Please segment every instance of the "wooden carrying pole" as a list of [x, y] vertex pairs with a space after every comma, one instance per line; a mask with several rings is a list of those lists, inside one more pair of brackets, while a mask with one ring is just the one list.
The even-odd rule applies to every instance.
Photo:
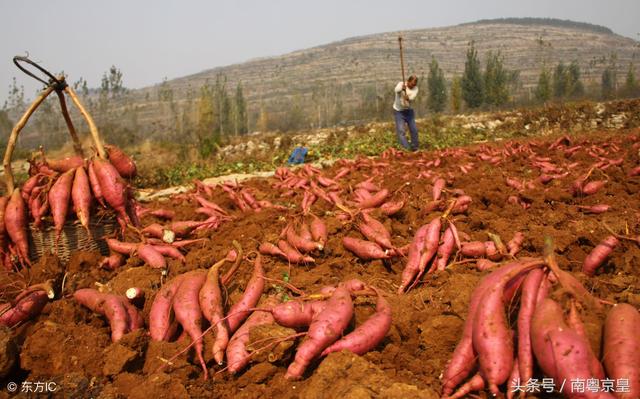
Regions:
[[97, 152], [99, 157], [103, 159], [107, 159], [107, 155], [99, 135], [97, 127], [95, 123], [90, 115], [86, 110], [79, 100], [76, 94], [71, 87], [67, 85], [64, 90], [71, 98], [73, 102], [84, 117], [88, 125], [95, 144]]
[[11, 167], [11, 160], [17, 141], [18, 136], [20, 132], [24, 127], [28, 121], [30, 117], [38, 107], [54, 89], [54, 86], [49, 86], [37, 97], [14, 127], [10, 136], [5, 153], [3, 163], [5, 182], [7, 189], [7, 195], [11, 195], [13, 193], [15, 186], [14, 178]]
[[402, 36], [399, 36], [398, 38], [400, 54], [401, 69], [402, 75], [402, 81], [404, 85], [406, 82], [405, 75], [404, 60], [403, 55]]

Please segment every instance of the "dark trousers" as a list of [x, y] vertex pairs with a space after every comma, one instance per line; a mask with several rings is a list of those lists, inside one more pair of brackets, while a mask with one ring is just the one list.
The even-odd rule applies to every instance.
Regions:
[[[416, 151], [419, 147], [418, 136], [418, 132], [415, 120], [415, 114], [413, 109], [406, 109], [408, 110], [398, 111], [394, 110], [396, 131], [398, 140], [403, 147], [412, 151]], [[405, 136], [405, 122], [409, 127], [411, 139], [411, 144], [410, 147]]]

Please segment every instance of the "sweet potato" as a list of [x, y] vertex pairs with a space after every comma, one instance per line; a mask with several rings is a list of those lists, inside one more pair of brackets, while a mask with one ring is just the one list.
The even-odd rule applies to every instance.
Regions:
[[509, 263], [497, 269], [482, 279], [473, 292], [469, 304], [469, 310], [466, 317], [462, 337], [455, 349], [450, 361], [448, 363], [443, 374], [442, 392], [444, 396], [448, 396], [453, 392], [454, 388], [468, 376], [475, 367], [477, 363], [477, 358], [474, 352], [472, 340], [474, 320], [478, 306], [486, 290], [498, 283], [501, 278], [522, 263], [521, 261]]
[[348, 326], [353, 314], [353, 305], [349, 291], [345, 288], [339, 286], [328, 300], [327, 308], [318, 314], [314, 318], [308, 330], [307, 338], [298, 348], [294, 361], [289, 366], [285, 375], [285, 379], [297, 379], [301, 378], [308, 365], [327, 347], [337, 340], [340, 336], [343, 330]]
[[61, 159], [47, 159], [46, 164], [49, 168], [55, 171], [60, 173], [64, 173], [75, 168], [80, 167], [84, 164], [84, 159], [79, 156], [74, 156]]
[[325, 349], [320, 356], [325, 356], [333, 352], [347, 350], [355, 354], [362, 355], [376, 347], [383, 339], [388, 332], [390, 328], [392, 320], [391, 307], [387, 300], [379, 294], [376, 307], [376, 313], [359, 326], [353, 331]]
[[201, 323], [203, 317], [199, 302], [199, 293], [206, 280], [206, 274], [199, 270], [198, 271], [186, 273], [175, 294], [173, 301], [173, 309], [175, 313], [176, 320], [182, 326], [184, 331], [190, 336], [195, 345], [195, 350], [206, 379], [208, 378], [208, 372], [206, 364], [203, 357], [203, 345]]
[[124, 255], [129, 255], [133, 254], [139, 245], [138, 243], [122, 242], [118, 240], [110, 238], [106, 238], [105, 241], [110, 250]]
[[284, 254], [286, 260], [292, 263], [313, 263], [316, 261], [312, 257], [304, 255], [299, 252], [286, 241], [282, 240], [278, 240], [278, 247]]
[[89, 179], [83, 166], [76, 168], [71, 193], [74, 210], [82, 226], [89, 231], [90, 210], [91, 202], [91, 195]]
[[137, 246], [136, 250], [138, 257], [147, 263], [150, 267], [160, 269], [166, 269], [167, 265], [166, 260], [162, 254], [156, 250], [154, 246], [147, 244], [142, 243]]
[[249, 316], [250, 312], [248, 309], [255, 307], [263, 293], [265, 280], [264, 279], [264, 271], [262, 265], [262, 260], [260, 254], [258, 254], [254, 262], [254, 268], [251, 278], [247, 284], [242, 298], [229, 309], [227, 321], [230, 332], [234, 332], [247, 317]]
[[326, 223], [320, 218], [312, 214], [313, 219], [311, 223], [310, 227], [312, 239], [322, 246], [318, 249], [323, 250], [326, 245], [328, 237], [328, 233]]
[[110, 270], [115, 270], [124, 264], [125, 260], [124, 256], [121, 253], [115, 252], [104, 258], [100, 262], [98, 266], [105, 269]]
[[292, 300], [277, 305], [272, 308], [271, 311], [277, 324], [289, 328], [295, 328], [295, 329], [309, 326], [315, 316], [326, 308], [328, 302], [323, 300], [304, 301], [300, 300]]
[[382, 247], [386, 249], [393, 249], [394, 247], [391, 241], [391, 234], [382, 223], [366, 213], [365, 211], [361, 214], [364, 223], [359, 223], [358, 226], [365, 237], [370, 240], [377, 243]]
[[548, 338], [550, 331], [557, 330], [569, 329], [563, 317], [563, 311], [559, 304], [552, 299], [546, 298], [537, 304], [531, 322], [531, 346], [538, 364], [543, 371], [550, 377], [554, 377], [556, 373], [556, 365], [553, 358], [553, 352], [550, 344]]
[[640, 313], [632, 305], [621, 303], [613, 307], [609, 312], [605, 321], [603, 337], [603, 361], [608, 377], [617, 381], [624, 379], [628, 380], [629, 392], [621, 392], [616, 394], [617, 398], [630, 399], [640, 397], [640, 341], [637, 334], [640, 330]]
[[596, 193], [601, 189], [603, 188], [606, 183], [606, 181], [591, 181], [593, 182], [586, 183], [582, 188], [582, 193], [586, 195], [592, 195]]
[[385, 188], [382, 189], [375, 194], [366, 200], [360, 202], [358, 206], [360, 209], [364, 209], [373, 208], [377, 207], [384, 203], [386, 199], [389, 195], [389, 191]]
[[127, 178], [131, 178], [135, 177], [137, 173], [137, 169], [135, 164], [132, 159], [128, 156], [119, 148], [113, 145], [109, 145], [105, 144], [104, 147], [108, 154], [109, 160], [121, 176]]
[[101, 293], [93, 289], [79, 289], [74, 294], [74, 299], [79, 303], [87, 307], [96, 313], [104, 315], [109, 321], [112, 333], [111, 332], [112, 341], [116, 342], [120, 340], [124, 334], [139, 328], [143, 327], [144, 323], [142, 317], [134, 306], [129, 303], [125, 297], [117, 295]]
[[517, 355], [520, 381], [527, 382], [533, 376], [533, 353], [531, 347], [531, 339], [530, 335], [531, 329], [531, 321], [535, 309], [538, 290], [542, 281], [545, 277], [544, 271], [539, 268], [528, 273], [524, 280], [522, 287], [522, 293], [520, 301], [520, 308], [517, 321], [518, 343]]
[[342, 240], [344, 248], [350, 251], [363, 260], [386, 259], [390, 257], [389, 251], [382, 248], [377, 244], [373, 242], [352, 237], [346, 236]]
[[176, 259], [182, 262], [182, 263], [186, 263], [186, 259], [182, 253], [175, 246], [169, 245], [159, 245], [155, 244], [157, 245], [152, 245], [153, 249], [165, 256], [169, 256], [171, 258]]
[[[594, 359], [589, 346], [589, 342], [574, 331], [570, 329], [552, 329], [548, 334], [548, 344], [551, 348], [553, 362], [555, 370], [546, 373], [558, 381], [574, 381], [579, 379], [584, 381], [596, 378], [590, 367]], [[563, 392], [568, 398], [596, 398], [600, 399], [609, 398], [615, 398], [611, 394], [603, 392], [576, 392], [568, 387], [564, 387], [567, 389]]]
[[480, 257], [485, 256], [486, 252], [486, 248], [484, 242], [476, 241], [461, 242], [461, 248], [460, 252], [463, 256], [474, 257]]
[[126, 211], [126, 206], [129, 192], [127, 189], [127, 185], [113, 165], [109, 162], [97, 157], [93, 161], [93, 166], [100, 188], [102, 194], [105, 200], [117, 213], [120, 219], [125, 223], [132, 223]]
[[[226, 349], [226, 353], [228, 365], [228, 370], [232, 375], [238, 372], [248, 364], [251, 358], [251, 354], [246, 350], [250, 337], [250, 330], [256, 326], [270, 324], [274, 324], [274, 316], [269, 312], [253, 312], [243, 324], [238, 329], [232, 336]], [[272, 297], [265, 299], [264, 303], [261, 308], [270, 309], [277, 304], [277, 300]]]
[[265, 255], [280, 256], [284, 258], [286, 258], [287, 257], [285, 253], [279, 248], [275, 245], [271, 243], [267, 242], [265, 242], [260, 244], [259, 249], [258, 249], [261, 254]]
[[449, 258], [453, 252], [455, 245], [455, 240], [453, 231], [450, 225], [445, 232], [443, 236], [442, 243], [438, 248], [437, 254], [438, 256], [435, 264], [437, 271], [442, 271], [446, 268]]
[[289, 224], [289, 226], [286, 230], [286, 237], [289, 244], [290, 244], [300, 252], [305, 253], [313, 251], [321, 248], [321, 245], [315, 242], [306, 239], [297, 234], [293, 226]]
[[397, 213], [403, 208], [405, 204], [405, 200], [400, 200], [396, 201], [388, 201], [384, 203], [380, 206], [380, 211], [387, 216], [391, 216], [396, 214]]
[[588, 276], [594, 276], [596, 270], [600, 267], [613, 251], [620, 241], [613, 235], [607, 237], [590, 252], [585, 259], [581, 270]]
[[59, 239], [66, 220], [75, 173], [75, 169], [71, 169], [61, 175], [60, 175], [49, 191], [48, 194], [48, 200], [51, 208], [56, 234], [56, 245]]
[[12, 242], [15, 243], [19, 256], [23, 262], [29, 262], [29, 243], [27, 235], [27, 224], [25, 204], [20, 194], [19, 189], [15, 188], [5, 208], [4, 221], [6, 230]]
[[499, 394], [498, 386], [506, 382], [513, 368], [513, 339], [505, 313], [505, 305], [503, 297], [505, 287], [509, 281], [523, 273], [543, 265], [543, 262], [535, 261], [524, 262], [515, 267], [501, 278], [493, 287], [487, 288], [476, 310], [473, 323], [473, 347], [477, 353], [480, 367], [480, 373], [486, 380], [490, 391], [495, 395]]
[[466, 397], [470, 392], [478, 391], [484, 389], [485, 385], [485, 382], [482, 376], [479, 373], [474, 375], [471, 379], [460, 387], [453, 395], [449, 396], [444, 396], [448, 399], [457, 399]]
[[598, 204], [596, 205], [588, 206], [584, 206], [578, 205], [577, 208], [581, 211], [587, 213], [596, 214], [600, 214], [606, 212], [610, 209], [610, 206], [605, 204]]
[[99, 181], [95, 172], [95, 167], [93, 162], [88, 162], [88, 176], [92, 191], [94, 196], [101, 206], [106, 207], [104, 200], [104, 196], [103, 196]]
[[212, 351], [215, 360], [219, 365], [223, 363], [224, 352], [229, 342], [229, 331], [227, 321], [223, 320], [224, 316], [223, 301], [220, 287], [219, 268], [224, 262], [218, 262], [211, 267], [207, 273], [206, 280], [199, 292], [199, 299], [200, 307], [205, 318], [209, 321], [212, 326], [215, 326], [216, 335]]
[[401, 277], [401, 283], [398, 289], [398, 294], [402, 294], [404, 291], [414, 279], [419, 272], [423, 249], [427, 238], [429, 224], [425, 224], [417, 230], [409, 247], [406, 264]]
[[442, 191], [446, 185], [446, 181], [442, 178], [438, 178], [434, 181], [433, 185], [433, 189], [432, 192], [433, 196], [433, 200], [436, 201], [440, 199]]
[[515, 234], [514, 232], [514, 237], [507, 243], [507, 247], [508, 253], [511, 256], [515, 256], [520, 250], [524, 241], [525, 237], [523, 233], [521, 232], [516, 232]]
[[12, 308], [9, 304], [6, 304], [4, 308], [0, 304], [0, 324], [8, 327], [12, 327], [22, 322], [30, 319], [40, 314], [40, 313], [48, 301], [47, 293], [44, 291], [33, 291], [19, 300]]
[[186, 273], [174, 278], [165, 283], [156, 295], [152, 304], [149, 316], [149, 331], [152, 340], [159, 341], [165, 341], [169, 339], [170, 325], [171, 327], [173, 312], [172, 303], [176, 293], [186, 274]]
[[438, 249], [440, 238], [440, 231], [442, 223], [440, 217], [435, 217], [427, 226], [427, 233], [423, 248], [421, 252], [419, 267], [419, 271], [411, 287], [415, 286], [425, 272], [427, 264], [435, 257]]

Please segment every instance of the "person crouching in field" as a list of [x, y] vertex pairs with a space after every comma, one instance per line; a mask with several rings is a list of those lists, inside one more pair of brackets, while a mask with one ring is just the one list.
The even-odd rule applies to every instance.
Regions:
[[[418, 86], [417, 88], [418, 79], [415, 75], [411, 75], [406, 82], [399, 82], [395, 88], [395, 100], [393, 106], [394, 110], [396, 131], [398, 140], [403, 147], [412, 151], [416, 151], [419, 147], [417, 126], [416, 126], [414, 110], [411, 108], [411, 104], [415, 99], [418, 93]], [[408, 125], [411, 138], [411, 144], [410, 147], [405, 136], [405, 123]]]

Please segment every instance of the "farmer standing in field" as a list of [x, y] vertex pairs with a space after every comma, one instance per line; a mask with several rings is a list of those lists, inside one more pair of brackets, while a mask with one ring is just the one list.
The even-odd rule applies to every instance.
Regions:
[[[416, 151], [419, 145], [418, 138], [418, 132], [415, 120], [415, 115], [414, 111], [411, 107], [411, 102], [414, 101], [418, 93], [418, 86], [417, 88], [418, 79], [415, 75], [411, 75], [406, 82], [399, 82], [395, 88], [395, 100], [393, 106], [394, 110], [396, 131], [399, 142], [403, 147], [412, 151]], [[405, 123], [408, 125], [411, 137], [411, 144], [410, 147], [405, 136]]]

